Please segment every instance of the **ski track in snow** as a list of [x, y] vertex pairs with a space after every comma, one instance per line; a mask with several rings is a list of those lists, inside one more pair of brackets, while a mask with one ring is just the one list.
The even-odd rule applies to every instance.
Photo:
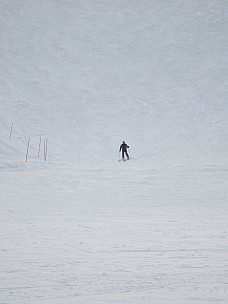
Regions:
[[133, 161], [98, 167], [74, 167], [52, 164], [49, 168], [41, 170], [33, 163], [23, 166], [17, 165], [18, 171], [0, 172], [1, 194], [0, 217], [1, 221], [0, 240], [0, 260], [1, 264], [0, 277], [0, 304], [16, 303], [20, 304], [35, 303], [159, 303], [227, 303], [228, 295], [228, 260], [227, 181], [228, 167], [209, 166], [187, 167], [183, 166], [155, 167], [151, 166], [138, 168]]

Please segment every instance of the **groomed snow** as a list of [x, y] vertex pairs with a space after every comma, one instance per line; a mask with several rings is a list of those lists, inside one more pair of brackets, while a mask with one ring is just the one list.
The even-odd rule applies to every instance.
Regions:
[[[0, 304], [199, 304], [203, 303], [228, 304], [228, 119], [228, 113], [227, 0], [211, 0], [114, 0], [0, 0], [0, 262]], [[118, 162], [118, 149], [123, 139], [129, 144], [131, 159], [126, 162]], [[47, 140], [47, 161], [44, 161], [44, 140]], [[29, 137], [30, 144], [26, 163], [26, 150]], [[41, 137], [40, 158], [38, 152]]]
[[228, 265], [227, 179], [228, 167], [206, 166], [189, 168], [182, 166], [164, 167], [150, 166], [139, 168], [137, 162], [131, 160], [124, 163], [115, 163], [109, 166], [89, 167], [85, 168], [74, 166], [57, 167], [50, 163], [47, 168], [38, 168], [31, 164], [17, 170], [1, 170], [0, 181], [4, 188], [1, 202], [0, 229], [1, 251], [0, 294], [1, 303], [54, 303], [157, 303], [162, 304], [179, 303], [227, 303], [228, 297], [227, 277]]

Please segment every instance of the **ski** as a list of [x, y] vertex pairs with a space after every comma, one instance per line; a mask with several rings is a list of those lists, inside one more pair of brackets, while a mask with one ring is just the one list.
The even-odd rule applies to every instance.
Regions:
[[129, 158], [127, 159], [119, 159], [118, 162], [125, 161], [127, 161], [131, 159]]

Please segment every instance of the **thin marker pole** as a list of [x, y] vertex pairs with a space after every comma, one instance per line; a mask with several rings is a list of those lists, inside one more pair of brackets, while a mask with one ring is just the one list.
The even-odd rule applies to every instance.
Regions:
[[46, 142], [44, 138], [44, 161], [46, 161]]
[[11, 138], [13, 126], [13, 121], [11, 127], [9, 138], [10, 140]]
[[48, 149], [47, 151], [48, 147], [48, 139], [46, 139], [45, 150], [45, 162], [47, 159], [47, 153]]
[[28, 154], [30, 141], [30, 137], [29, 137], [27, 146], [26, 159], [26, 163], [28, 159]]
[[39, 159], [40, 153], [41, 141], [42, 135], [41, 133], [40, 138], [38, 149], [38, 157]]

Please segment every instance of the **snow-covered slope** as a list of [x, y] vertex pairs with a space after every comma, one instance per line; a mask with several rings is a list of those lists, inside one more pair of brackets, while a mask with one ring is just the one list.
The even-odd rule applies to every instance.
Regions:
[[15, 304], [102, 304], [200, 304], [204, 303], [227, 304], [228, 296], [227, 275], [228, 267], [227, 263], [228, 241], [227, 201], [228, 191], [227, 185], [228, 167], [205, 166], [191, 169], [179, 166], [171, 167], [151, 167], [144, 170], [134, 161], [123, 163], [115, 163], [107, 169], [106, 164], [102, 164], [98, 171], [91, 168], [86, 169], [76, 165], [63, 169], [61, 163], [53, 169], [50, 162], [45, 165], [46, 170], [30, 170], [31, 164], [24, 168], [0, 170], [1, 197], [0, 204], [0, 303]]
[[[227, 119], [228, 110], [227, 8], [228, 0], [15, 0], [0, 0], [0, 259], [0, 303], [17, 304], [197, 304], [205, 303], [228, 304], [227, 272], [228, 234], [227, 202], [228, 192]], [[123, 139], [130, 145], [131, 161], [117, 162], [119, 146]], [[48, 162], [43, 162], [43, 147], [48, 138]], [[28, 163], [24, 161], [29, 136], [30, 140]], [[38, 152], [41, 133], [41, 148], [39, 161]]]
[[[70, 0], [43, 0], [39, 1], [27, 0], [1, 0], [0, 5], [0, 86], [1, 92], [0, 113], [0, 158], [24, 160], [27, 140], [31, 137], [30, 159], [36, 159], [40, 133], [48, 138], [49, 159], [80, 161], [88, 158], [95, 161], [100, 158], [111, 161], [118, 156], [118, 147], [122, 140], [126, 140], [131, 147], [131, 154], [136, 158], [149, 158], [156, 162], [160, 160], [178, 161], [195, 160], [223, 163], [227, 161], [227, 121], [228, 107], [227, 34], [228, 22], [226, 16], [227, 0], [145, 1], [124, 0], [119, 1], [91, 0], [78, 1]], [[12, 138], [9, 140], [10, 129], [13, 122]]]

